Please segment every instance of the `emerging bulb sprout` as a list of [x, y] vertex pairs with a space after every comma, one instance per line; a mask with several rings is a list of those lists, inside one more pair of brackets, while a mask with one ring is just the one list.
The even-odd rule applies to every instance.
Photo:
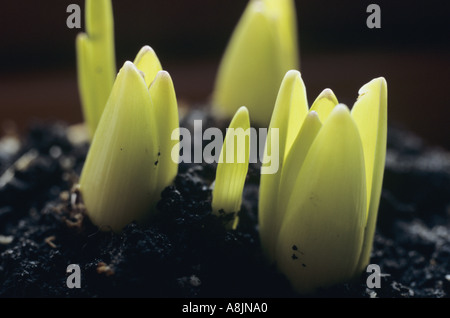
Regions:
[[138, 54], [133, 64], [127, 60], [118, 74], [90, 147], [80, 179], [80, 189], [90, 220], [103, 230], [111, 229], [118, 232], [127, 224], [133, 221], [145, 221], [155, 213], [155, 206], [160, 197], [161, 191], [172, 182], [177, 173], [178, 166], [176, 158], [172, 161], [171, 153], [172, 149], [178, 147], [177, 141], [171, 139], [172, 132], [179, 127], [176, 95], [170, 75], [161, 69], [161, 65], [153, 50], [145, 45]]
[[387, 86], [384, 78], [374, 79], [359, 90], [359, 96], [351, 112], [345, 105], [339, 104], [331, 89], [324, 90], [308, 110], [305, 87], [298, 71], [289, 71], [282, 82], [269, 129], [279, 128], [280, 168], [276, 174], [261, 174], [259, 209], [260, 234], [263, 247], [270, 261], [275, 263], [281, 272], [285, 274], [297, 291], [301, 293], [309, 293], [321, 288], [349, 280], [361, 273], [369, 261], [381, 192], [386, 150], [387, 120]]
[[246, 177], [248, 171], [250, 147], [250, 125], [249, 114], [247, 108], [243, 106], [238, 109], [230, 124], [226, 134], [220, 155], [216, 173], [216, 177], [214, 187], [212, 194], [212, 203], [213, 213], [218, 216], [231, 215], [231, 217], [226, 224], [226, 228], [231, 229], [236, 229], [238, 222], [238, 217], [235, 215], [240, 211], [242, 200], [242, 195]]
[[77, 64], [78, 74], [78, 84], [83, 112], [91, 138], [93, 136], [112, 88], [116, 74], [116, 70], [114, 46], [114, 35], [113, 16], [111, 0], [86, 0], [86, 29], [87, 33], [79, 33], [76, 39]]
[[279, 87], [286, 72], [291, 69], [298, 69], [298, 51], [295, 9], [294, 0], [250, 0], [233, 34], [225, 52], [219, 68], [213, 95], [213, 110], [217, 116], [231, 118], [241, 105], [246, 105], [252, 115], [252, 122], [261, 127], [268, 127]]

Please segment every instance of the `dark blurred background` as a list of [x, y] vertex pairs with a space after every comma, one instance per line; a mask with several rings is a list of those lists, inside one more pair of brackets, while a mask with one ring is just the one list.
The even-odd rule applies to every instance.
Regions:
[[[450, 148], [450, 93], [450, 11], [446, 1], [399, 1], [385, 0], [359, 1], [342, 0], [338, 1], [300, 0], [296, 2], [297, 9], [302, 76], [306, 84], [311, 103], [323, 88], [332, 88], [340, 101], [351, 106], [356, 99], [358, 90], [363, 84], [378, 76], [384, 76], [388, 81], [389, 121], [405, 127], [424, 137], [431, 144]], [[82, 29], [67, 29], [66, 24], [68, 4], [77, 3], [84, 11], [84, 0], [54, 0], [38, 1], [2, 1], [0, 12], [0, 123], [13, 121], [22, 132], [34, 118], [64, 120], [70, 123], [80, 122], [82, 118], [76, 80], [75, 43], [76, 34], [84, 30], [84, 15], [82, 21]], [[179, 99], [185, 103], [200, 104], [207, 101], [212, 91], [218, 64], [233, 29], [247, 4], [247, 0], [142, 0], [126, 1], [114, 0], [113, 4], [115, 24], [116, 57], [119, 68], [125, 60], [132, 60], [143, 45], [148, 44], [155, 49], [164, 67], [172, 76]], [[367, 7], [371, 2], [381, 6], [381, 29], [369, 29], [366, 25]]]

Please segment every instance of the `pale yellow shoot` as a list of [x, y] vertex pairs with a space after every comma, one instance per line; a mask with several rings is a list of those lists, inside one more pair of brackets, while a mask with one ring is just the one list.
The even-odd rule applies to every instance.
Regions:
[[367, 193], [368, 203], [366, 211], [367, 219], [367, 224], [365, 232], [364, 244], [358, 269], [360, 273], [366, 267], [369, 262], [373, 239], [375, 230], [383, 178], [386, 153], [387, 133], [387, 84], [384, 78], [380, 77], [373, 80], [363, 86], [359, 91], [359, 96], [352, 110], [352, 115], [358, 127], [361, 136], [365, 160], [365, 168], [367, 179]]
[[301, 293], [311, 293], [322, 287], [326, 287], [352, 278], [357, 265], [362, 246], [365, 216], [366, 196], [363, 152], [358, 130], [346, 106], [338, 104], [326, 120], [312, 144], [297, 177], [292, 193], [296, 193], [289, 200], [286, 213], [278, 235], [276, 250], [276, 258], [278, 267], [287, 277], [295, 290]]
[[218, 71], [213, 97], [213, 110], [216, 115], [230, 118], [241, 105], [246, 105], [252, 114], [252, 122], [261, 127], [268, 127], [279, 87], [285, 73], [290, 69], [298, 69], [298, 63], [297, 42], [291, 39], [296, 38], [295, 21], [294, 13], [290, 9], [293, 5], [292, 0], [286, 1], [271, 0], [267, 1], [254, 0], [250, 1], [233, 34], [225, 52]]
[[110, 0], [86, 0], [86, 34], [81, 34], [77, 36], [76, 44], [77, 50], [78, 78], [79, 88], [83, 111], [91, 137], [93, 136], [112, 88], [116, 74], [115, 56], [114, 47], [114, 31], [112, 6]]
[[135, 220], [143, 221], [152, 213], [154, 206], [157, 175], [157, 167], [153, 163], [158, 160], [158, 132], [152, 112], [153, 105], [145, 82], [139, 70], [130, 62], [126, 62], [117, 77], [106, 106], [104, 114], [100, 121], [83, 168], [80, 181], [80, 188], [88, 215], [93, 223], [103, 230], [112, 230], [118, 232], [127, 224]]
[[[158, 131], [159, 143], [158, 160], [153, 164], [158, 165], [158, 178], [156, 191], [159, 195], [163, 189], [172, 183], [176, 176], [178, 171], [179, 137], [174, 140], [171, 137], [175, 137], [174, 133], [179, 127], [179, 122], [177, 100], [172, 80], [168, 72], [164, 71], [159, 71], [153, 81], [149, 89], [150, 95], [153, 103], [156, 127]], [[175, 157], [172, 157], [172, 151], [176, 154]]]
[[[278, 193], [280, 180], [285, 158], [298, 133], [303, 122], [308, 113], [308, 107], [305, 86], [298, 71], [291, 70], [287, 72], [281, 84], [268, 131], [264, 154], [270, 154], [272, 150], [270, 148], [272, 144], [272, 130], [277, 128], [279, 139], [278, 143], [279, 149], [279, 167], [278, 172], [271, 174], [261, 174], [259, 200], [259, 214], [260, 236], [263, 246], [270, 260], [272, 260], [275, 243], [273, 239], [278, 229], [278, 224], [277, 197], [272, 194]], [[268, 164], [263, 158], [263, 167]]]
[[[212, 194], [212, 204], [213, 214], [224, 217], [227, 219], [226, 226], [229, 229], [236, 229], [238, 222], [238, 218], [236, 214], [240, 211], [242, 201], [242, 197], [246, 176], [248, 171], [250, 147], [250, 126], [249, 113], [246, 107], [239, 108], [232, 120], [227, 131], [222, 148], [219, 161], [217, 168], [214, 188]], [[235, 214], [228, 221], [227, 216]]]
[[91, 72], [92, 68], [89, 63], [92, 63], [92, 57], [88, 37], [86, 33], [79, 33], [76, 38], [77, 75], [78, 85], [84, 119], [88, 129], [91, 139], [95, 131], [96, 123], [99, 119], [97, 119], [97, 112], [94, 106], [95, 102], [95, 92], [92, 87]]
[[159, 139], [158, 159], [153, 164], [158, 166], [158, 172], [157, 187], [156, 191], [158, 198], [163, 189], [172, 183], [178, 172], [178, 158], [172, 157], [172, 150], [176, 156], [179, 154], [179, 141], [171, 139], [172, 134], [179, 126], [178, 109], [175, 91], [172, 80], [168, 72], [162, 70], [161, 64], [155, 52], [150, 46], [147, 45], [141, 48], [134, 61], [135, 66], [139, 69], [148, 87], [153, 105], [152, 113], [154, 117]]
[[338, 101], [336, 97], [331, 89], [324, 89], [319, 95], [314, 102], [311, 107], [311, 111], [316, 111], [321, 121], [322, 122], [326, 122], [325, 121], [334, 108], [338, 103]]
[[[278, 37], [280, 41], [280, 48], [282, 59], [288, 68], [294, 68], [298, 69], [299, 62], [298, 49], [297, 20], [296, 22], [296, 10], [294, 1], [290, 0], [262, 0], [267, 7], [273, 18], [274, 23], [274, 27], [276, 27], [278, 32]], [[296, 65], [298, 67], [292, 67]]]
[[149, 87], [155, 78], [158, 72], [162, 70], [161, 64], [155, 52], [150, 46], [146, 45], [146, 46], [142, 47], [138, 53], [133, 63], [143, 74], [147, 87]]

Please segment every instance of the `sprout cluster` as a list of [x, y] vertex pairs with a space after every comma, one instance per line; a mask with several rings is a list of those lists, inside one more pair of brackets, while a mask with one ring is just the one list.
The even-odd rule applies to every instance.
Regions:
[[[218, 117], [231, 119], [221, 151], [212, 194], [212, 214], [226, 217], [226, 229], [236, 229], [249, 162], [250, 125], [268, 128], [265, 155], [272, 158], [274, 141], [277, 146], [278, 172], [261, 175], [258, 218], [261, 244], [269, 262], [274, 264], [290, 281], [294, 289], [301, 293], [311, 293], [322, 287], [350, 280], [360, 274], [369, 261], [381, 191], [386, 151], [387, 117], [387, 85], [384, 77], [376, 78], [363, 86], [351, 111], [338, 101], [331, 89], [325, 89], [309, 108], [305, 86], [299, 72], [295, 9], [294, 0], [250, 0], [231, 38], [220, 65], [213, 94], [211, 111]], [[92, 140], [80, 180], [80, 190], [90, 219], [101, 229], [119, 232], [131, 221], [148, 222], [157, 211], [156, 206], [163, 189], [172, 183], [178, 173], [179, 135], [178, 106], [174, 86], [168, 72], [164, 71], [154, 51], [148, 45], [142, 48], [133, 62], [125, 62], [116, 77], [111, 0], [86, 0], [86, 32], [76, 37], [79, 87], [85, 118]], [[263, 159], [262, 171], [268, 163]], [[245, 142], [235, 142], [236, 138]]]

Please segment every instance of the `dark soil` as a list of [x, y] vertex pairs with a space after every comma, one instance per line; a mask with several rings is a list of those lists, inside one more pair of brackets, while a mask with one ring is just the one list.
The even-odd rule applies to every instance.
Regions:
[[[250, 166], [239, 225], [236, 231], [225, 231], [221, 219], [211, 215], [211, 193], [209, 187], [215, 176], [215, 166], [200, 164], [181, 164], [174, 185], [165, 189], [158, 205], [160, 215], [148, 226], [128, 225], [121, 234], [101, 232], [85, 218], [76, 191], [71, 191], [80, 173], [88, 147], [86, 143], [74, 144], [67, 137], [67, 127], [61, 124], [34, 126], [17, 150], [7, 149], [5, 139], [0, 144], [0, 297], [250, 297], [299, 297], [290, 288], [283, 276], [266, 264], [260, 248], [257, 229], [258, 167]], [[367, 273], [363, 273], [359, 281], [340, 285], [313, 296], [322, 297], [450, 297], [450, 154], [441, 150], [429, 148], [419, 139], [404, 130], [390, 127], [385, 178], [371, 263], [379, 265], [383, 273], [380, 289], [368, 289], [366, 285]], [[81, 269], [81, 288], [69, 289], [66, 285], [68, 264], [78, 264]]]

